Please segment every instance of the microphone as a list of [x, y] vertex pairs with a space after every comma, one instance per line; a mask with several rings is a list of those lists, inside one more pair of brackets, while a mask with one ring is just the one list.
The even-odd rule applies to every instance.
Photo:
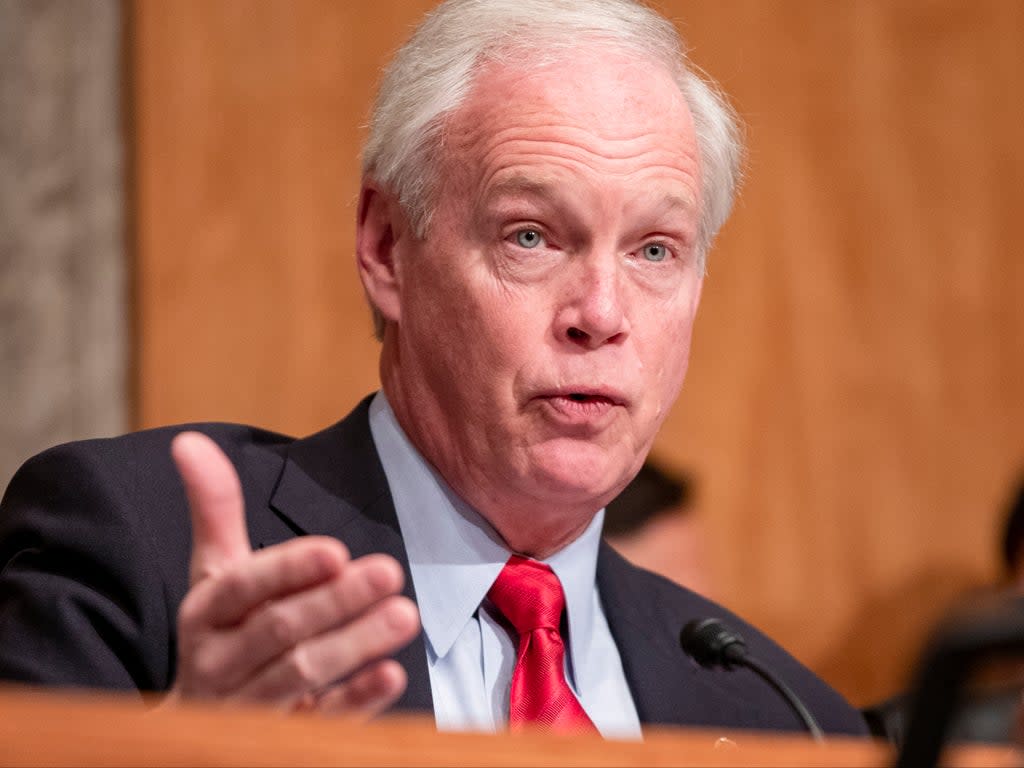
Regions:
[[799, 717], [815, 741], [823, 741], [823, 731], [799, 698], [787, 685], [753, 657], [748, 654], [745, 642], [741, 636], [730, 629], [718, 618], [693, 619], [685, 625], [680, 634], [680, 643], [684, 652], [703, 667], [711, 669], [719, 667], [728, 670], [743, 666], [756, 673], [782, 696]]

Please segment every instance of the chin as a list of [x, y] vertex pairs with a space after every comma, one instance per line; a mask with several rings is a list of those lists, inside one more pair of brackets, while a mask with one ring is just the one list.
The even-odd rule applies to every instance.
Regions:
[[619, 493], [631, 478], [642, 461], [642, 457], [626, 456], [620, 451], [614, 451], [602, 446], [566, 439], [548, 442], [532, 451], [529, 476], [541, 495], [565, 504], [585, 504], [593, 507], [593, 512], [602, 507]]

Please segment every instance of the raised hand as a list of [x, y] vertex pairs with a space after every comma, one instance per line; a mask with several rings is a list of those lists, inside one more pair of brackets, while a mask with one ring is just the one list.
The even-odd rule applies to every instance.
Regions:
[[416, 606], [400, 594], [404, 577], [399, 563], [387, 555], [371, 555], [353, 560], [342, 543], [329, 537], [305, 536], [253, 553], [246, 530], [242, 490], [232, 463], [208, 436], [186, 431], [172, 441], [172, 455], [185, 486], [191, 513], [193, 541], [189, 591], [178, 612], [178, 675], [167, 701], [190, 697], [228, 701], [266, 703], [288, 711], [311, 709], [371, 716], [390, 706], [406, 688], [404, 668], [387, 656], [407, 644], [420, 628]]

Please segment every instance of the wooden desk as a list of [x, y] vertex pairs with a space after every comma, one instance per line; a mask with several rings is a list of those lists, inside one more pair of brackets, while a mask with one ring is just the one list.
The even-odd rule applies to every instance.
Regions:
[[[666, 728], [652, 730], [643, 742], [604, 741], [597, 737], [565, 738], [542, 732], [511, 735], [438, 734], [431, 719], [420, 717], [392, 717], [369, 724], [313, 716], [283, 716], [262, 710], [225, 709], [191, 705], [171, 710], [147, 711], [136, 702], [114, 697], [0, 689], [0, 766], [231, 766], [752, 766], [888, 766], [894, 761], [891, 748], [878, 742], [836, 738], [821, 746], [801, 737]], [[950, 750], [945, 763], [960, 766], [1021, 766], [1020, 754], [1008, 748], [962, 747]], [[724, 736], [732, 743], [718, 742]]]

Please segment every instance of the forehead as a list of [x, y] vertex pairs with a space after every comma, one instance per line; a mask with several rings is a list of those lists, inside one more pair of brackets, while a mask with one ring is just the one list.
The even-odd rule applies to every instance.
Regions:
[[510, 175], [521, 179], [524, 172], [548, 174], [554, 180], [578, 173], [596, 174], [599, 178], [628, 180], [658, 176], [678, 194], [698, 203], [698, 156], [692, 118], [680, 90], [668, 72], [639, 55], [590, 44], [570, 51], [541, 67], [528, 68], [515, 62], [489, 63], [481, 69], [464, 103], [449, 119], [446, 132], [448, 170], [478, 189], [504, 183]]

